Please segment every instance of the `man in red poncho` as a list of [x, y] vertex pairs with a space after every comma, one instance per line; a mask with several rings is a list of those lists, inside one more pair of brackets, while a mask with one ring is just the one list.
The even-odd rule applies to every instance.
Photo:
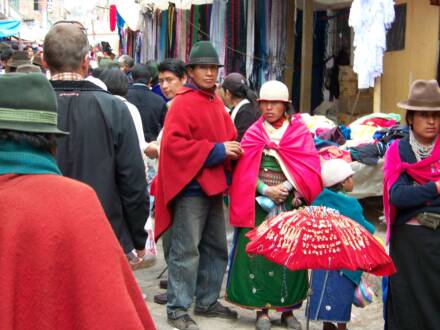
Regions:
[[78, 181], [63, 177], [55, 161], [56, 137], [67, 134], [57, 128], [57, 103], [55, 93], [47, 79], [41, 73], [11, 74], [0, 76], [0, 187], [0, 329], [34, 330], [76, 329], [80, 330], [99, 329], [156, 329], [126, 258], [114, 234], [96, 194], [92, 188]]
[[201, 41], [193, 45], [187, 67], [190, 84], [185, 85], [175, 97], [166, 117], [161, 145], [155, 196], [156, 200], [155, 229], [157, 238], [170, 226], [171, 243], [168, 262], [169, 272], [167, 293], [168, 297], [167, 314], [169, 323], [178, 329], [197, 330], [197, 326], [187, 311], [196, 296], [195, 314], [199, 315], [234, 319], [238, 314], [217, 302], [227, 262], [227, 251], [222, 193], [227, 189], [231, 159], [238, 159], [242, 152], [239, 142], [235, 142], [236, 130], [220, 99], [215, 93], [215, 84], [220, 64], [217, 52], [209, 41]]

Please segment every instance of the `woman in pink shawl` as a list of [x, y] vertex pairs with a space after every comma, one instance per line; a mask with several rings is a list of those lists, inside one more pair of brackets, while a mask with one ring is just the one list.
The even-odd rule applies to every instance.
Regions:
[[293, 315], [293, 310], [299, 307], [306, 296], [308, 286], [306, 270], [293, 272], [260, 256], [249, 256], [244, 252], [248, 239], [244, 236], [249, 230], [260, 224], [269, 217], [304, 204], [310, 204], [322, 190], [322, 183], [320, 173], [320, 161], [311, 134], [298, 114], [288, 116], [287, 111], [290, 104], [287, 86], [278, 81], [269, 81], [262, 85], [258, 101], [262, 117], [247, 130], [241, 142], [244, 154], [237, 164], [230, 189], [230, 222], [236, 229], [226, 295], [228, 301], [241, 306], [257, 310], [256, 329], [265, 330], [272, 328], [267, 309], [275, 309], [282, 312], [281, 321], [289, 329], [301, 329], [301, 325]]
[[428, 81], [418, 80], [411, 87], [408, 100], [397, 105], [407, 110], [406, 119], [410, 129], [409, 136], [393, 143], [386, 154], [384, 169], [384, 206], [387, 223], [387, 239], [390, 243], [390, 253], [398, 272], [389, 278], [389, 284], [386, 311], [387, 329], [393, 330], [420, 329], [429, 330], [440, 329], [440, 293], [438, 281], [440, 272], [440, 199], [440, 142], [438, 138], [440, 127], [440, 91], [437, 81], [433, 80]]

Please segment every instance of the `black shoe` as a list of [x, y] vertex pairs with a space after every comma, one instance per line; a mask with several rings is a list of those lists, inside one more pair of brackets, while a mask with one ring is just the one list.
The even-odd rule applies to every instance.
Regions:
[[198, 315], [208, 317], [219, 317], [227, 319], [237, 319], [238, 315], [236, 311], [231, 310], [230, 308], [223, 305], [219, 302], [218, 301], [215, 303], [207, 308], [195, 307], [194, 312], [195, 315]]
[[154, 302], [161, 305], [165, 305], [167, 302], [167, 293], [165, 292], [166, 293], [159, 294], [154, 296]]
[[301, 324], [298, 320], [294, 315], [287, 315], [289, 316], [282, 315], [281, 320], [281, 324], [287, 327], [287, 329], [294, 330], [301, 330], [302, 328]]
[[167, 288], [168, 280], [160, 280], [159, 284], [159, 288], [161, 289], [165, 289], [166, 290]]
[[184, 314], [179, 317], [174, 319], [169, 317], [168, 317], [167, 321], [171, 326], [180, 330], [199, 330], [199, 328], [194, 320], [187, 314]]

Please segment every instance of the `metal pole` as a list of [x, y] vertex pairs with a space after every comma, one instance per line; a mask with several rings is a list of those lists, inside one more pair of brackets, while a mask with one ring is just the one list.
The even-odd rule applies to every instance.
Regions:
[[310, 297], [311, 297], [313, 293], [312, 288], [313, 270], [310, 270], [309, 275], [309, 288], [307, 292], [306, 312], [307, 319], [306, 322], [306, 330], [309, 330], [310, 316]]

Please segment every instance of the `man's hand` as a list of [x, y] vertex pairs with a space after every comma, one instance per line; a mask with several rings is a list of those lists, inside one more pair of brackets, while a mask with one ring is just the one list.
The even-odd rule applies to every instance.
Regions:
[[280, 204], [284, 202], [287, 198], [289, 194], [289, 193], [288, 189], [282, 184], [278, 184], [280, 185], [272, 186], [268, 186], [266, 192], [266, 196], [273, 200], [276, 204]]
[[239, 158], [240, 158], [243, 153], [243, 151], [241, 147], [239, 142], [235, 141], [228, 141], [223, 143], [225, 147], [226, 155], [227, 158], [230, 159], [235, 160]]
[[145, 249], [141, 250], [136, 250], [136, 253], [139, 259], [140, 258], [142, 259], [145, 255]]
[[148, 157], [152, 159], [157, 159], [159, 156], [159, 143], [158, 145], [157, 141], [152, 141], [144, 151], [144, 154]]

